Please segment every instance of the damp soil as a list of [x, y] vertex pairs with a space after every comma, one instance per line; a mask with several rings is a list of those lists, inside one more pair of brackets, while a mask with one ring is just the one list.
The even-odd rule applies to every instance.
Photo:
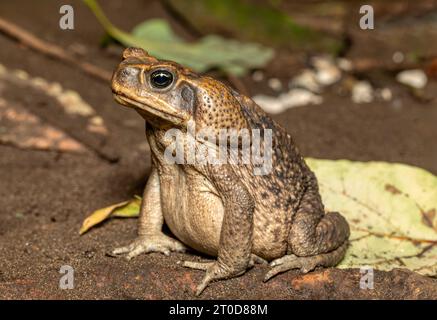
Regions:
[[[32, 75], [61, 83], [65, 87], [76, 91], [93, 107], [104, 120], [109, 132], [104, 138], [86, 132], [83, 121], [59, 111], [56, 102], [31, 90], [11, 86], [3, 98], [20, 104], [49, 124], [61, 129], [87, 147], [91, 152], [80, 154], [22, 149], [9, 145], [0, 145], [0, 299], [193, 299], [195, 288], [203, 276], [202, 272], [184, 269], [177, 265], [178, 260], [197, 260], [200, 256], [194, 252], [165, 256], [158, 254], [142, 255], [130, 261], [110, 257], [105, 253], [113, 248], [130, 242], [136, 235], [136, 219], [112, 219], [82, 236], [77, 233], [85, 215], [98, 208], [124, 200], [142, 192], [150, 170], [150, 156], [145, 145], [144, 123], [135, 112], [121, 107], [114, 102], [108, 84], [91, 78], [77, 69], [28, 49], [5, 36], [0, 34], [0, 63], [11, 69], [23, 69]], [[327, 91], [323, 104], [292, 109], [273, 117], [294, 135], [303, 155], [328, 159], [378, 160], [416, 165], [437, 174], [437, 150], [434, 146], [437, 135], [437, 108], [404, 95], [401, 103], [379, 102], [357, 106], [346, 97]], [[362, 291], [359, 286], [360, 273], [358, 269], [321, 269], [305, 275], [292, 271], [280, 275], [266, 283], [261, 282], [268, 267], [256, 266], [241, 277], [212, 284], [205, 291], [200, 299], [437, 299], [437, 280], [399, 269], [388, 272], [375, 271], [375, 289]], [[57, 1], [22, 1], [0, 1], [0, 16], [5, 17], [44, 39], [68, 48], [79, 45], [86, 49], [80, 58], [112, 71], [120, 59], [118, 50], [104, 50], [98, 46], [104, 32], [89, 11], [78, 1], [70, 1], [76, 9], [75, 31], [63, 31], [58, 28], [59, 5]], [[105, 11], [115, 24], [127, 30], [150, 16], [173, 19], [158, 2], [134, 0], [127, 2], [105, 1]], [[59, 290], [60, 267], [67, 264], [75, 268], [74, 290]], [[258, 89], [249, 79], [246, 84], [248, 92], [255, 93]], [[185, 31], [175, 22], [171, 24], [183, 35]], [[272, 62], [275, 70], [281, 70], [277, 60]]]

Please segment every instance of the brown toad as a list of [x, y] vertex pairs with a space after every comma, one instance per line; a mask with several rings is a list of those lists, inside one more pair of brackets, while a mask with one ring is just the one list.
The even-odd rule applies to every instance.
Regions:
[[[306, 273], [319, 266], [335, 266], [344, 256], [348, 244], [349, 228], [347, 221], [337, 212], [325, 212], [318, 189], [317, 180], [298, 151], [290, 135], [249, 98], [239, 94], [224, 84], [209, 77], [199, 75], [173, 62], [159, 60], [149, 55], [142, 49], [128, 47], [123, 54], [123, 60], [113, 75], [112, 88], [115, 98], [120, 104], [134, 108], [146, 121], [146, 135], [152, 152], [152, 170], [144, 192], [139, 222], [138, 238], [131, 245], [113, 250], [113, 254], [127, 254], [128, 260], [142, 253], [161, 252], [167, 255], [172, 251], [183, 251], [188, 247], [218, 258], [210, 262], [183, 262], [184, 266], [207, 271], [197, 290], [199, 295], [211, 281], [234, 277], [242, 274], [256, 262], [271, 261], [265, 281], [279, 273], [296, 268]], [[250, 141], [249, 150], [259, 141], [262, 154], [270, 154], [271, 168], [262, 174], [256, 173], [254, 161], [245, 162], [237, 161], [239, 155], [248, 150], [243, 144], [241, 136], [237, 140], [238, 151], [227, 155], [226, 161], [218, 163], [206, 161], [170, 161], [168, 151], [175, 141], [167, 133], [174, 128], [185, 134], [182, 142], [183, 148], [194, 140], [194, 150], [203, 155], [206, 150], [216, 150], [223, 139], [199, 139], [196, 133], [203, 129], [209, 129], [215, 137], [221, 137], [222, 129], [254, 132], [259, 130], [261, 139]], [[165, 222], [177, 240], [166, 235], [161, 231]], [[265, 139], [270, 131], [271, 144], [267, 144]], [[195, 123], [194, 135], [188, 126]], [[183, 154], [186, 160], [188, 155], [184, 148]], [[225, 147], [230, 142], [226, 136]]]

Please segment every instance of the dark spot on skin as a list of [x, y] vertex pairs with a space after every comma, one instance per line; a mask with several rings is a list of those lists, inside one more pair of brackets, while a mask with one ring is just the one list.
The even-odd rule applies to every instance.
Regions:
[[193, 109], [195, 105], [195, 96], [194, 91], [190, 86], [186, 85], [181, 89], [182, 104], [181, 104], [183, 108], [190, 111], [194, 111]]
[[282, 206], [281, 205], [280, 201], [276, 201], [273, 203], [273, 207], [277, 209], [278, 209]]
[[276, 227], [273, 231], [274, 238], [274, 242], [279, 242], [280, 238], [280, 232], [281, 234], [280, 230], [281, 231], [279, 227], [277, 229]]
[[277, 196], [280, 196], [278, 195], [282, 192], [281, 191], [278, 187], [277, 185], [272, 185], [271, 188], [272, 192]]
[[[275, 153], [277, 157], [278, 158], [280, 158], [278, 159], [282, 158], [282, 153], [280, 148], [276, 148], [278, 149], [275, 149]], [[263, 135], [263, 131], [261, 131], [261, 138], [264, 138], [262, 137]]]

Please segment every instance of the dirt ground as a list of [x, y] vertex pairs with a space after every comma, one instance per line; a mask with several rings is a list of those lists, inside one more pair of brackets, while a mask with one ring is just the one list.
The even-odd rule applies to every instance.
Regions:
[[[141, 255], [129, 262], [104, 255], [112, 248], [129, 243], [136, 235], [136, 219], [113, 219], [79, 237], [78, 231], [83, 219], [93, 210], [127, 199], [142, 192], [151, 166], [144, 135], [144, 123], [136, 113], [121, 107], [113, 101], [109, 85], [89, 77], [77, 69], [25, 48], [4, 35], [0, 35], [0, 63], [11, 69], [23, 69], [32, 75], [61, 83], [63, 87], [77, 91], [103, 118], [109, 132], [105, 137], [85, 130], [86, 123], [61, 111], [56, 101], [32, 89], [11, 85], [3, 90], [2, 98], [22, 106], [45, 122], [63, 131], [86, 147], [89, 152], [78, 154], [66, 152], [35, 150], [0, 144], [0, 299], [191, 299], [203, 273], [182, 268], [175, 263], [180, 259], [198, 260], [197, 253], [175, 254], [168, 257], [158, 254]], [[378, 102], [362, 105], [353, 104], [350, 99], [327, 91], [321, 105], [291, 109], [274, 117], [292, 133], [304, 155], [318, 158], [364, 160], [379, 160], [417, 165], [437, 175], [437, 149], [434, 142], [437, 136], [437, 109], [435, 104], [421, 103], [407, 94], [402, 94], [402, 103]], [[295, 270], [278, 276], [267, 283], [261, 282], [267, 267], [257, 266], [241, 277], [213, 284], [204, 291], [203, 299], [437, 299], [437, 281], [402, 269], [375, 273], [375, 290], [363, 290], [359, 288], [360, 273], [358, 269], [342, 270], [334, 269], [318, 270], [304, 276]], [[58, 26], [60, 2], [56, 1], [20, 1], [0, 1], [0, 16], [14, 22], [42, 38], [67, 48], [76, 43], [85, 47], [84, 59], [107, 70], [112, 71], [121, 58], [116, 53], [98, 47], [103, 31], [88, 9], [76, 1], [72, 1], [76, 18], [74, 31], [61, 31]], [[124, 2], [112, 0], [104, 2], [105, 11], [114, 24], [127, 30], [149, 17], [163, 17], [171, 19], [158, 2], [135, 0]], [[59, 290], [60, 267], [68, 264], [75, 269], [75, 289]], [[384, 80], [395, 90], [401, 90], [394, 81]], [[257, 89], [248, 81], [248, 89], [253, 95]], [[174, 22], [175, 29], [183, 34], [180, 26]]]

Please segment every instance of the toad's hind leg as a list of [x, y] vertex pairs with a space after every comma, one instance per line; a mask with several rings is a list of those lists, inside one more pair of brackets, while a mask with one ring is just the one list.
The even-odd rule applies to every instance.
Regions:
[[318, 266], [330, 267], [338, 264], [343, 258], [347, 248], [349, 242], [344, 241], [342, 245], [336, 249], [327, 253], [320, 254], [309, 256], [303, 257], [297, 256], [293, 254], [289, 254], [275, 260], [270, 263], [271, 269], [267, 273], [263, 281], [267, 281], [276, 275], [283, 272], [294, 269], [300, 269], [304, 273], [311, 271]]
[[344, 256], [348, 245], [348, 238], [350, 234], [349, 226], [344, 217], [337, 212], [330, 212], [325, 214], [323, 205], [318, 190], [316, 182], [315, 181], [311, 188], [308, 188], [292, 221], [288, 240], [289, 246], [289, 254], [271, 262], [271, 268], [264, 279], [266, 281], [279, 273], [298, 268], [305, 273], [313, 270], [318, 266], [330, 267], [334, 266], [340, 262]]

